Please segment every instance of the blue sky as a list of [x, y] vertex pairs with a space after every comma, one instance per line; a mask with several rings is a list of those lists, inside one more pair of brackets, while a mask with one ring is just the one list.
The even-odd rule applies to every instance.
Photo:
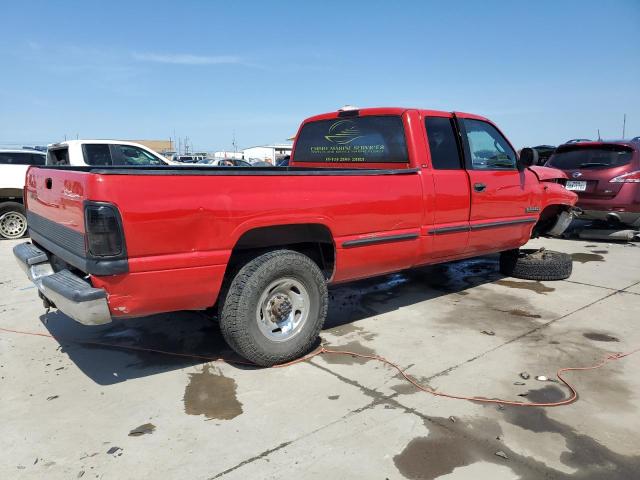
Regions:
[[627, 112], [627, 135], [640, 135], [640, 1], [455, 1], [208, 1], [156, 2], [40, 1], [3, 2], [0, 39], [0, 143], [47, 143], [78, 135], [83, 138], [161, 138], [189, 136], [196, 149], [230, 149], [234, 131], [239, 147], [282, 141], [295, 132], [302, 118], [350, 104], [361, 106], [399, 106], [467, 111], [488, 116], [499, 125], [517, 147], [547, 143], [556, 144], [573, 137], [596, 138], [598, 127], [605, 138], [621, 137], [623, 113]]

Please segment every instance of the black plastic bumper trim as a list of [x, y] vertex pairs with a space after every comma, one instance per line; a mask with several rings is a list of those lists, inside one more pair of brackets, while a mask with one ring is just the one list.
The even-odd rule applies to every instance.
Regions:
[[71, 301], [77, 303], [106, 298], [106, 292], [102, 289], [94, 288], [88, 283], [78, 277], [67, 270], [63, 270], [51, 275], [47, 276], [42, 279], [42, 285], [46, 288], [51, 290]]
[[29, 266], [49, 261], [48, 258], [45, 252], [44, 252], [31, 243], [26, 242], [21, 244], [16, 245], [13, 249], [14, 254], [20, 261]]
[[96, 260], [80, 256], [62, 247], [29, 228], [29, 236], [46, 250], [57, 256], [69, 264], [84, 272], [91, 274], [100, 276], [121, 274], [129, 272], [128, 259], [112, 260]]

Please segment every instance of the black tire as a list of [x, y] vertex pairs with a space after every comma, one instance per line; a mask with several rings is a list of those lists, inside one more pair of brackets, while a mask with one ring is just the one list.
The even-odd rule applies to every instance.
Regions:
[[[315, 345], [327, 314], [328, 296], [326, 283], [320, 268], [308, 257], [292, 250], [277, 250], [265, 253], [249, 261], [236, 273], [227, 289], [223, 289], [220, 304], [219, 324], [223, 336], [231, 348], [243, 357], [260, 366], [269, 366], [290, 361], [308, 353]], [[284, 278], [294, 279], [306, 289], [309, 301], [308, 314], [297, 333], [287, 340], [275, 341], [265, 335], [259, 325], [260, 319], [258, 309], [258, 304], [270, 285]]]
[[[0, 205], [0, 238], [5, 239], [16, 239], [24, 237], [27, 233], [27, 227], [26, 212], [24, 207], [21, 203], [15, 202], [2, 202]], [[11, 218], [7, 217], [11, 214]]]
[[562, 280], [568, 278], [572, 272], [572, 257], [568, 254], [554, 251], [544, 250], [537, 250], [517, 249], [508, 251], [502, 252], [500, 258], [500, 271], [505, 275], [517, 278], [531, 280]]

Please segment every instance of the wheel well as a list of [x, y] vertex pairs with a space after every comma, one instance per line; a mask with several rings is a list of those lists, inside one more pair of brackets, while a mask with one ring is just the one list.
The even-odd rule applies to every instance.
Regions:
[[330, 279], [333, 275], [335, 264], [335, 246], [331, 232], [326, 226], [319, 224], [292, 224], [255, 228], [244, 233], [238, 240], [234, 247], [228, 263], [227, 272], [233, 272], [251, 259], [267, 251], [277, 248], [283, 248], [297, 251], [311, 258], [321, 269], [326, 279]]
[[544, 208], [540, 214], [539, 219], [534, 228], [532, 234], [532, 238], [535, 238], [546, 233], [548, 231], [553, 228], [558, 216], [561, 212], [569, 210], [572, 207], [561, 204], [552, 204]]

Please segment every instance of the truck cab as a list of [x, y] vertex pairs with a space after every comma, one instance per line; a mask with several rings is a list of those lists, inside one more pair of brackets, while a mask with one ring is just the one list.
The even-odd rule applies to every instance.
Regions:
[[435, 258], [446, 260], [481, 252], [499, 251], [517, 243], [524, 244], [530, 237], [551, 231], [560, 219], [567, 226], [570, 219], [567, 208], [559, 206], [576, 200], [559, 182], [567, 177], [563, 172], [525, 164], [502, 132], [489, 119], [469, 113], [395, 108], [360, 109], [350, 107], [336, 112], [313, 117], [303, 122], [296, 136], [290, 166], [321, 167], [406, 169], [418, 172], [422, 189], [422, 206], [419, 235], [422, 240], [417, 253], [419, 263], [426, 263]]
[[49, 145], [48, 147], [46, 164], [54, 166], [68, 165], [75, 166], [112, 166], [116, 165], [127, 166], [150, 166], [173, 165], [178, 164], [145, 146], [137, 143], [117, 140], [71, 140]]

